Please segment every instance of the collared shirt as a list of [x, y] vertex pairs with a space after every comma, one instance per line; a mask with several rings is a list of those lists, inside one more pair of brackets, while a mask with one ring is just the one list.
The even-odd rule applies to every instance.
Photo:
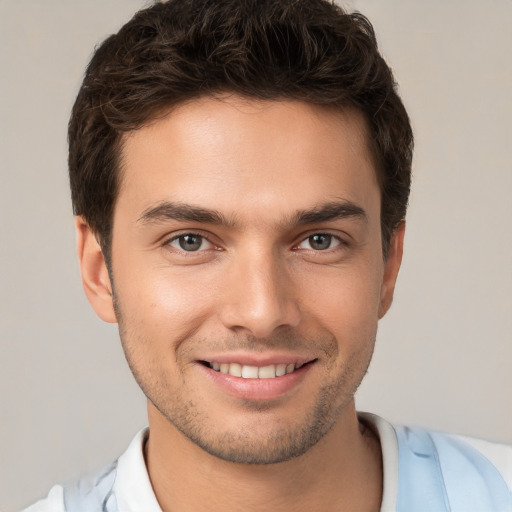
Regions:
[[[149, 433], [148, 429], [144, 429], [135, 436], [128, 448], [118, 460], [102, 472], [95, 475], [95, 480], [91, 481], [91, 489], [99, 489], [103, 484], [109, 487], [106, 493], [104, 510], [119, 512], [162, 512], [151, 485], [144, 459], [144, 444]], [[383, 494], [380, 512], [394, 512], [397, 508], [397, 503], [399, 484], [399, 464], [398, 441], [395, 427], [380, 417], [366, 413], [359, 413], [359, 418], [378, 435], [382, 451], [383, 471]], [[454, 436], [446, 434], [446, 438], [466, 443], [475, 449], [488, 460], [501, 475], [512, 494], [512, 446], [484, 441], [461, 436]], [[65, 506], [64, 485], [56, 485], [50, 491], [48, 496], [23, 511], [24, 512], [75, 512], [70, 501]], [[90, 512], [82, 506], [79, 512]], [[83, 494], [89, 493], [93, 499], [92, 493], [87, 490]]]

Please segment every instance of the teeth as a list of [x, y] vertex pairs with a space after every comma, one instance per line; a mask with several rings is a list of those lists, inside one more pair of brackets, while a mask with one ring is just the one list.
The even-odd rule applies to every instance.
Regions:
[[258, 378], [258, 367], [254, 366], [250, 366], [244, 365], [242, 368], [241, 376], [244, 378]]
[[282, 376], [286, 374], [287, 373], [286, 371], [287, 365], [285, 364], [279, 364], [277, 365], [276, 366], [276, 376]]
[[246, 365], [242, 365], [238, 363], [223, 363], [211, 362], [210, 366], [213, 370], [218, 371], [224, 374], [228, 374], [232, 376], [250, 379], [254, 379], [258, 378], [262, 379], [266, 379], [278, 377], [288, 374], [303, 366], [302, 364], [280, 364], [261, 367]]
[[236, 363], [231, 363], [229, 366], [229, 375], [231, 375], [237, 377], [241, 377], [242, 375], [242, 367], [240, 364]]
[[258, 376], [260, 379], [275, 378], [276, 376], [276, 369], [275, 365], [268, 365], [270, 366], [260, 367], [258, 372]]

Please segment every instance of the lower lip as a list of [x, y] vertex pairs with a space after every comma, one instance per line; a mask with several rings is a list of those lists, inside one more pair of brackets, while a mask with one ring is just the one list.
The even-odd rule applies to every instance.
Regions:
[[280, 397], [289, 392], [299, 385], [310, 369], [313, 363], [309, 363], [291, 373], [278, 377], [266, 379], [247, 379], [240, 377], [235, 377], [212, 369], [200, 364], [201, 368], [212, 381], [226, 392], [235, 397], [247, 400], [253, 400], [258, 401], [275, 399]]

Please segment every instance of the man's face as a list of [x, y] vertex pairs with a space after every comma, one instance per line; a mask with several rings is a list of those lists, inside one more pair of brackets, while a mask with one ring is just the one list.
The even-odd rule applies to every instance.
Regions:
[[334, 112], [296, 101], [251, 101], [227, 96], [222, 100], [205, 98], [179, 106], [170, 115], [124, 137], [122, 181], [114, 215], [112, 265], [115, 306], [124, 350], [135, 377], [152, 404], [153, 413], [159, 415], [208, 452], [226, 460], [253, 463], [277, 462], [302, 454], [324, 436], [352, 404], [353, 395], [367, 369], [374, 346], [378, 317], [385, 312], [396, 274], [389, 280], [381, 253], [380, 192], [367, 145], [363, 118], [355, 112]]

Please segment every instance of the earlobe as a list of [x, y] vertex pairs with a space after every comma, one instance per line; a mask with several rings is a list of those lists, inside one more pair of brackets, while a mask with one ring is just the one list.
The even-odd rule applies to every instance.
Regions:
[[388, 256], [385, 262], [383, 280], [381, 292], [379, 311], [378, 315], [379, 319], [383, 317], [389, 309], [392, 303], [395, 286], [402, 259], [405, 230], [405, 221], [402, 221], [395, 230], [391, 238], [388, 252]]
[[116, 323], [117, 321], [113, 304], [112, 288], [106, 263], [100, 246], [93, 231], [83, 217], [76, 217], [75, 223], [77, 236], [77, 252], [79, 260], [81, 272], [83, 288], [90, 303], [95, 311], [102, 320], [111, 323]]

